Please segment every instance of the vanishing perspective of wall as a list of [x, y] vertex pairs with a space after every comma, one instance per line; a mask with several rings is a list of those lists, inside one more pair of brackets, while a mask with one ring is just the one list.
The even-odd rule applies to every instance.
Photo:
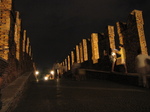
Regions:
[[[126, 22], [116, 22], [116, 26], [108, 25], [106, 28], [104, 32], [105, 33], [93, 33], [91, 34], [91, 38], [85, 39], [83, 39], [77, 46], [76, 44], [76, 48], [74, 51], [75, 56], [76, 54], [76, 58], [73, 60], [76, 61], [82, 64], [86, 68], [93, 68], [101, 70], [111, 70], [111, 63], [109, 57], [110, 54], [112, 50], [118, 48], [119, 44], [125, 45], [124, 46], [126, 53], [126, 57], [127, 71], [130, 72], [135, 72], [135, 58], [138, 54], [138, 51], [141, 50], [142, 54], [148, 54], [144, 31], [144, 21], [142, 15], [142, 11], [138, 10], [133, 10], [129, 15]], [[116, 65], [117, 70], [119, 70], [120, 66], [121, 65]], [[123, 71], [118, 71], [121, 72], [125, 72]]]

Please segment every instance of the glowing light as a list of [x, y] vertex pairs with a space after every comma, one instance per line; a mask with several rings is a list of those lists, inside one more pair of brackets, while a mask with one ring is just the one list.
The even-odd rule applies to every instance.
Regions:
[[54, 75], [54, 71], [52, 70], [49, 72], [53, 75]]
[[36, 78], [36, 82], [39, 82], [38, 78], [37, 80]]
[[59, 78], [58, 79], [57, 77], [56, 82], [59, 82]]
[[38, 75], [39, 75], [39, 71], [35, 71], [35, 74]]
[[48, 77], [44, 77], [44, 80], [48, 80]]
[[112, 56], [115, 56], [117, 54], [114, 52], [113, 51]]

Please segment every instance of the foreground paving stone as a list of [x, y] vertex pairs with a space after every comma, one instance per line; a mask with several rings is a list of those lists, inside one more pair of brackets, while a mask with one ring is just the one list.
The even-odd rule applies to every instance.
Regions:
[[35, 82], [30, 84], [32, 85], [30, 87], [27, 91], [24, 97], [14, 112], [150, 112], [150, 91], [149, 89], [141, 88], [133, 86], [126, 85], [122, 85], [118, 83], [111, 82], [102, 80], [93, 80], [83, 81], [61, 80], [52, 80], [50, 81], [44, 82], [42, 81], [38, 83]]

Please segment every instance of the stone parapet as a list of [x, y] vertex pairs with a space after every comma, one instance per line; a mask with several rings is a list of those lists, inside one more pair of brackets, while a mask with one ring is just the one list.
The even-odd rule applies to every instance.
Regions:
[[2, 110], [1, 108], [0, 112], [13, 112], [14, 109], [17, 105], [26, 89], [27, 89], [30, 79], [30, 78], [33, 74], [32, 72], [28, 72], [19, 77], [13, 82], [3, 89], [2, 90], [2, 103], [3, 101]]

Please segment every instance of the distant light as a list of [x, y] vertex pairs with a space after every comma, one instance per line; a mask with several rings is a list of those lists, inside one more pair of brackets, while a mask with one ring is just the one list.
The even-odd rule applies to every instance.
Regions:
[[45, 75], [44, 80], [48, 80], [48, 76], [47, 78]]
[[37, 80], [36, 78], [36, 82], [39, 82], [38, 78]]
[[54, 71], [52, 70], [49, 72], [53, 75], [54, 75]]
[[39, 73], [39, 71], [35, 71], [35, 74], [38, 75]]
[[57, 77], [56, 82], [59, 82], [59, 78], [58, 79]]

